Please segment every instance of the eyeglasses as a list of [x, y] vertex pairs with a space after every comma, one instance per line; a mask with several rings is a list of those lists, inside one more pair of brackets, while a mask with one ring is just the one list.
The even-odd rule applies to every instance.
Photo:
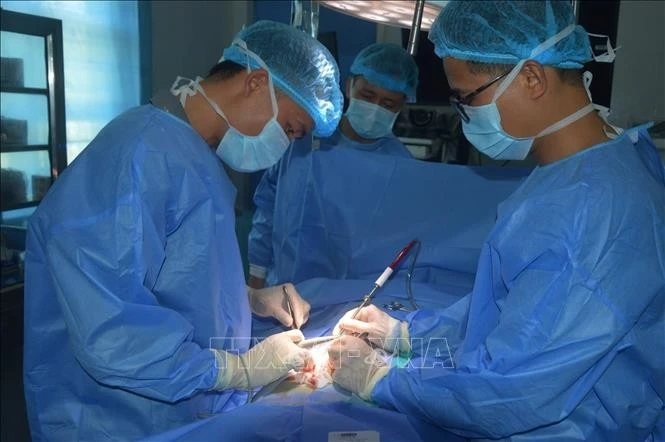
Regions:
[[452, 107], [456, 110], [463, 122], [467, 123], [471, 120], [464, 109], [463, 105], [468, 105], [472, 102], [475, 97], [491, 86], [498, 81], [502, 79], [510, 73], [510, 70], [484, 84], [478, 88], [474, 91], [468, 94], [461, 98], [457, 93], [453, 93], [450, 97], [450, 103]]

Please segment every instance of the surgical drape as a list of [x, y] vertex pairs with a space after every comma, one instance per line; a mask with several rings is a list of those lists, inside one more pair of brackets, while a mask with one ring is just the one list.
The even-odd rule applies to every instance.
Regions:
[[[371, 279], [380, 274], [393, 256], [413, 238], [419, 238], [422, 243], [414, 273], [414, 280], [447, 286], [451, 278], [457, 281], [466, 278], [464, 294], [471, 288], [482, 243], [495, 221], [497, 204], [513, 192], [531, 169], [523, 168], [477, 167], [424, 162], [391, 155], [376, 155], [356, 149], [323, 146], [312, 151], [296, 143], [280, 162], [278, 185], [269, 192], [256, 189], [257, 217], [262, 215], [261, 230], [255, 225], [250, 238], [249, 263], [268, 264], [273, 273], [268, 275], [267, 284], [289, 281], [298, 282], [314, 277]], [[400, 279], [405, 272], [405, 267], [391, 278]]]
[[[303, 213], [305, 198], [318, 198], [312, 187], [320, 181], [320, 177], [312, 175], [311, 143], [309, 139], [303, 139], [295, 142], [280, 161], [264, 173], [254, 195], [255, 210], [253, 218], [253, 223], [248, 242], [248, 254], [250, 264], [267, 270], [267, 281], [268, 285], [289, 281], [292, 276], [275, 267], [274, 256], [281, 247], [272, 242], [279, 237], [287, 248], [297, 247], [298, 239], [292, 235], [285, 242], [283, 235], [287, 233], [281, 230], [284, 225], [275, 225], [273, 221], [288, 217], [290, 226], [301, 226], [304, 219], [318, 218], [319, 213]], [[331, 137], [315, 141], [317, 152], [329, 152], [335, 149], [352, 149], [402, 158], [413, 158], [407, 148], [395, 137], [383, 137], [370, 144], [359, 143], [349, 139], [338, 130]], [[354, 176], [353, 188], [350, 181], [347, 191], [336, 196], [342, 201], [347, 199], [355, 186], [372, 185], [376, 177], [370, 176]], [[356, 160], [361, 166], [373, 167], [373, 157], [362, 157]], [[310, 277], [325, 276], [311, 272], [303, 275], [295, 283]], [[340, 178], [349, 178], [348, 174], [342, 170], [338, 170]], [[378, 169], [383, 168], [384, 160], [376, 160]], [[308, 203], [307, 210], [316, 210], [317, 206]], [[407, 186], [416, 184], [404, 181]]]

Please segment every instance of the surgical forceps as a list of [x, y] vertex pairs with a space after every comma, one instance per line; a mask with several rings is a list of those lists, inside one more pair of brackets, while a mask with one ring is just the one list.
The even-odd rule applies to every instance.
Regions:
[[287, 285], [282, 285], [282, 289], [288, 312], [292, 319], [292, 328], [295, 329], [299, 329], [299, 328], [296, 324], [296, 319], [291, 303], [288, 292], [286, 286]]

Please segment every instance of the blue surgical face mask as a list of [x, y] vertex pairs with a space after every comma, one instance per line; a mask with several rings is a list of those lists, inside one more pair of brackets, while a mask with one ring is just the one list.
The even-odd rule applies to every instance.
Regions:
[[[589, 104], [565, 118], [553, 124], [533, 137], [517, 138], [506, 133], [501, 124], [501, 118], [496, 102], [500, 96], [518, 75], [527, 60], [522, 60], [515, 66], [498, 87], [494, 95], [492, 102], [486, 105], [477, 106], [461, 105], [469, 118], [468, 122], [463, 122], [463, 131], [469, 142], [475, 146], [477, 150], [494, 159], [505, 160], [523, 160], [530, 152], [534, 139], [553, 133], [581, 118], [594, 110], [593, 104]], [[533, 50], [529, 59], [533, 58], [554, 45], [573, 31], [575, 27], [571, 25]]]
[[533, 137], [517, 138], [506, 133], [501, 126], [501, 118], [495, 101], [487, 105], [479, 106], [463, 106], [469, 118], [469, 123], [463, 123], [463, 130], [466, 137], [479, 151], [493, 159], [504, 160], [522, 160], [526, 158], [531, 149], [534, 139], [553, 133], [581, 118], [594, 110], [594, 105], [590, 104], [547, 128]]
[[360, 99], [350, 98], [350, 103], [345, 115], [354, 131], [360, 136], [367, 139], [376, 139], [391, 135], [393, 126], [398, 114], [390, 111], [380, 106]]
[[[171, 90], [174, 95], [179, 96], [183, 107], [187, 96], [190, 96], [197, 92], [201, 94], [218, 115], [226, 121], [228, 128], [218, 145], [216, 152], [218, 157], [234, 170], [241, 172], [253, 172], [268, 168], [277, 163], [290, 144], [290, 140], [277, 120], [278, 108], [272, 79], [269, 75], [269, 87], [273, 116], [266, 124], [258, 135], [254, 136], [243, 134], [233, 127], [224, 113], [214, 101], [209, 98], [200, 84], [200, 77], [186, 85], [176, 88], [177, 83], [181, 80], [179, 76]], [[267, 68], [260, 58], [245, 48], [248, 55], [256, 60], [262, 68], [269, 72]]]

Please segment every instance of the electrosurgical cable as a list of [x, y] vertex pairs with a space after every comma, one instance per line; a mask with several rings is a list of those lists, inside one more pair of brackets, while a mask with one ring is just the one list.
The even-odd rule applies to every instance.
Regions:
[[417, 243], [417, 247], [414, 252], [412, 256], [411, 265], [410, 263], [409, 269], [407, 273], [406, 284], [406, 289], [408, 297], [413, 309], [418, 309], [415, 299], [412, 292], [411, 282], [416, 261], [418, 257], [421, 247], [421, 242], [418, 240], [413, 240]]

